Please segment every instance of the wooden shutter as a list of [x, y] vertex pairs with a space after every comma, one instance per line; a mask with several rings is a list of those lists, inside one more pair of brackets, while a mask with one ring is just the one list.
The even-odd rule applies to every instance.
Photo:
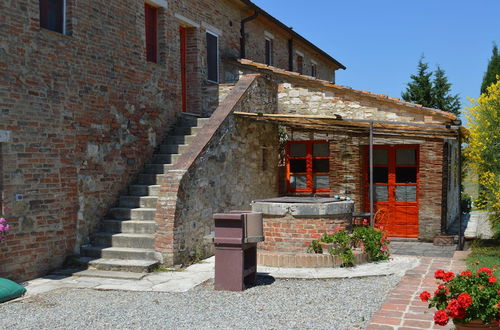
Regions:
[[147, 61], [157, 63], [158, 51], [158, 32], [157, 34], [158, 26], [158, 9], [146, 3], [145, 4], [145, 20], [146, 42], [146, 55]]
[[56, 32], [63, 33], [64, 21], [64, 0], [40, 0], [40, 27]]
[[218, 37], [210, 33], [206, 33], [207, 43], [207, 70], [208, 80], [214, 82], [218, 82]]

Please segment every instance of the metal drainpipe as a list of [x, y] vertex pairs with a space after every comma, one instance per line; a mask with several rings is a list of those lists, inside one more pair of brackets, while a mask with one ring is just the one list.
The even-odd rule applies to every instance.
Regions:
[[259, 14], [256, 10], [254, 14], [246, 18], [241, 21], [241, 25], [240, 34], [241, 34], [240, 41], [240, 58], [242, 59], [246, 57], [246, 43], [245, 28], [245, 24], [248, 22], [253, 20], [257, 18]]
[[373, 132], [374, 124], [372, 120], [370, 123], [369, 145], [369, 176], [370, 184], [369, 188], [370, 202], [370, 223], [371, 227], [374, 227], [375, 223], [374, 214], [374, 188], [373, 167]]
[[461, 142], [462, 144], [460, 130], [458, 130], [458, 164], [458, 182], [459, 186], [458, 201], [458, 205], [459, 227], [459, 243], [458, 248], [461, 252], [464, 248], [464, 238], [462, 232], [462, 220], [461, 199], [462, 175], [462, 155]]

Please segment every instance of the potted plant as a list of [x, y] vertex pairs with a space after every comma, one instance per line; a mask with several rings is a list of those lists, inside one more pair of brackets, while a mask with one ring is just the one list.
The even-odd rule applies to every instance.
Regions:
[[7, 234], [10, 230], [10, 225], [8, 224], [7, 223], [6, 219], [2, 217], [0, 217], [0, 242], [5, 239]]
[[474, 274], [470, 271], [464, 271], [459, 274], [455, 274], [452, 272], [445, 272], [441, 269], [437, 270], [434, 275], [438, 282], [438, 286], [433, 295], [429, 292], [425, 291], [420, 294], [420, 299], [425, 302], [429, 301], [429, 308], [435, 307], [438, 309], [434, 315], [434, 320], [435, 324], [443, 326], [447, 324], [451, 318], [455, 325], [456, 329], [500, 329], [500, 286], [491, 269], [487, 267], [482, 267]]

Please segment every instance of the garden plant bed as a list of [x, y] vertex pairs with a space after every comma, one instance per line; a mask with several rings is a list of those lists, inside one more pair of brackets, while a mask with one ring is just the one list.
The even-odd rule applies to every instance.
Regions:
[[[263, 266], [285, 268], [305, 268], [342, 267], [343, 261], [338, 256], [334, 256], [327, 254], [305, 253], [293, 253], [258, 250], [257, 259], [258, 265]], [[354, 251], [355, 260], [353, 264], [355, 266], [367, 263], [368, 261], [367, 254], [358, 251]]]

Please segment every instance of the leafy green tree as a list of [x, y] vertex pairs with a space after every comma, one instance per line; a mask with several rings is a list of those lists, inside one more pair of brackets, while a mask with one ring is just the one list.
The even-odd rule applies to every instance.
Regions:
[[500, 55], [498, 52], [498, 48], [496, 44], [494, 44], [493, 47], [493, 53], [491, 58], [488, 64], [487, 70], [484, 75], [483, 80], [481, 87], [481, 94], [485, 93], [487, 91], [487, 87], [496, 82], [497, 80], [497, 75], [500, 75]]
[[[411, 76], [412, 81], [408, 83], [406, 91], [402, 93], [402, 98], [406, 101], [422, 105], [422, 106], [450, 112], [459, 115], [460, 113], [461, 103], [458, 95], [451, 95], [451, 85], [446, 76], [445, 71], [438, 66], [436, 72], [429, 71], [428, 64], [424, 62], [424, 56], [422, 56], [419, 61], [417, 74]], [[433, 79], [430, 78], [434, 75]]]
[[402, 93], [402, 97], [405, 101], [420, 104], [425, 107], [433, 107], [432, 86], [431, 77], [433, 73], [428, 71], [428, 64], [423, 62], [425, 56], [422, 56], [419, 61], [418, 66], [418, 73], [415, 75], [411, 75], [411, 79], [414, 81], [408, 83], [406, 91]]
[[434, 74], [433, 86], [432, 91], [433, 105], [432, 107], [445, 111], [450, 112], [458, 116], [460, 113], [461, 103], [458, 95], [450, 95], [451, 87], [451, 83], [449, 83], [444, 71], [438, 66]]

